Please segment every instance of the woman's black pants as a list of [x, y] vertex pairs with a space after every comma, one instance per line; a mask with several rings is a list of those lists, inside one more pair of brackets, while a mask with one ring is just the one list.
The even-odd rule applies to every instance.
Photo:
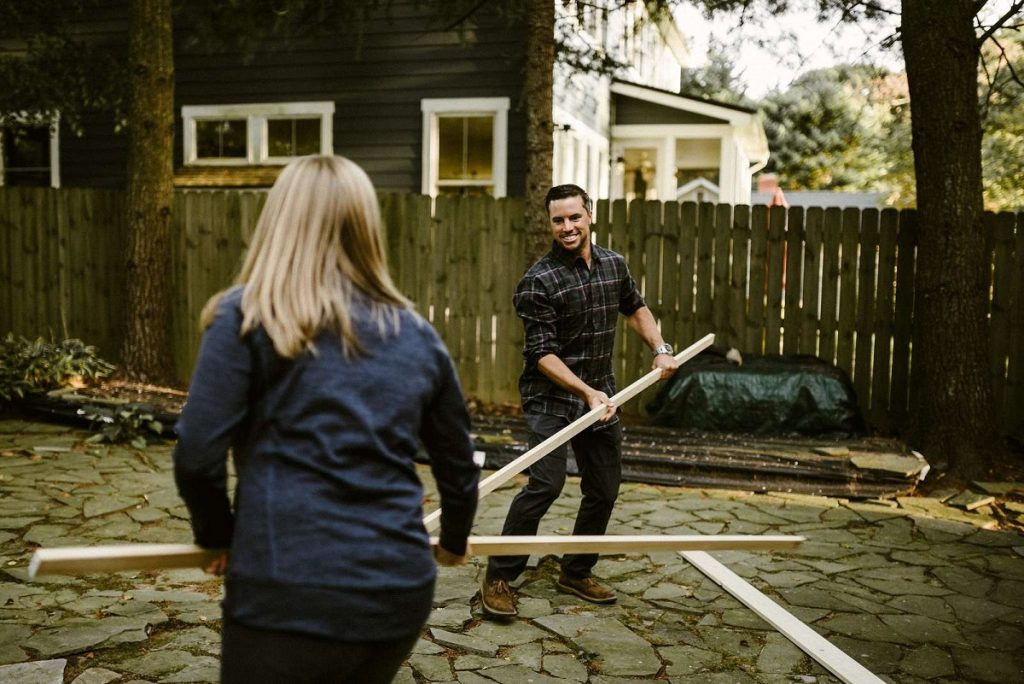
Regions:
[[227, 684], [389, 684], [418, 639], [419, 632], [399, 640], [368, 642], [345, 642], [322, 637], [279, 631], [252, 628], [225, 618], [222, 631], [221, 682]]

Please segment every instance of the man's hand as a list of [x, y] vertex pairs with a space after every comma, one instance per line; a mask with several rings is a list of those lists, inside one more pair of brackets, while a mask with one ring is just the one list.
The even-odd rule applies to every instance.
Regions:
[[606, 407], [606, 412], [599, 420], [599, 422], [608, 422], [615, 415], [617, 408], [608, 396], [603, 392], [596, 390], [587, 394], [586, 399], [588, 405], [592, 410], [603, 405]]
[[433, 553], [436, 563], [440, 566], [453, 566], [464, 565], [471, 554], [471, 550], [468, 542], [465, 555], [457, 555], [448, 551], [438, 544], [433, 547]]
[[652, 364], [652, 370], [661, 369], [661, 379], [663, 380], [672, 376], [679, 367], [679, 363], [674, 356], [667, 354], [659, 354], [654, 357]]

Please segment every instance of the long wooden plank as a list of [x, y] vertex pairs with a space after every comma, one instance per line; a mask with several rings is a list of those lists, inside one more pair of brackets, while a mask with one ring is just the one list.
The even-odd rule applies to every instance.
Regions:
[[[805, 540], [803, 536], [783, 535], [618, 535], [565, 536], [561, 535], [517, 536], [469, 536], [469, 553], [474, 556], [501, 556], [537, 554], [596, 553], [605, 555], [626, 553], [695, 550], [763, 550], [798, 547]], [[219, 549], [207, 549], [191, 544], [123, 544], [105, 546], [41, 548], [36, 550], [30, 562], [28, 574], [33, 578], [39, 575], [76, 575], [122, 571], [203, 567], [224, 551]], [[436, 546], [439, 542], [437, 538], [431, 538], [431, 545]]]
[[[605, 411], [604, 406], [593, 409], [480, 482], [479, 487], [479, 498], [483, 497], [496, 489], [516, 475], [598, 421]], [[661, 370], [652, 370], [623, 390], [611, 397], [612, 401], [618, 408], [655, 383], [660, 378]], [[712, 344], [715, 338], [714, 334], [709, 334], [676, 355], [676, 360], [681, 364], [691, 359]], [[437, 509], [423, 518], [428, 531], [436, 528], [440, 523], [441, 509]]]
[[798, 619], [705, 552], [701, 551], [684, 551], [679, 554], [708, 577], [765, 620], [802, 650], [846, 684], [882, 684], [883, 681]]

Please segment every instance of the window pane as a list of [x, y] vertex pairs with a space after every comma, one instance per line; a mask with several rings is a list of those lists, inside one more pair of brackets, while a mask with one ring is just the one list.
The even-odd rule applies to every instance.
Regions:
[[247, 120], [242, 119], [206, 120], [196, 121], [196, 135], [197, 157], [201, 159], [239, 158], [247, 159]]
[[439, 180], [484, 180], [493, 178], [493, 138], [494, 116], [451, 117], [443, 116], [438, 119], [439, 139]]
[[446, 196], [494, 196], [494, 185], [474, 185], [470, 186], [458, 185], [445, 185], [438, 187], [438, 194]]
[[11, 130], [2, 130], [4, 186], [32, 186], [49, 187], [51, 183], [50, 142], [50, 129], [44, 125], [36, 127], [23, 128], [15, 132]]
[[271, 119], [267, 121], [268, 133], [268, 157], [292, 157], [320, 153], [321, 131], [321, 118], [301, 118], [299, 119]]

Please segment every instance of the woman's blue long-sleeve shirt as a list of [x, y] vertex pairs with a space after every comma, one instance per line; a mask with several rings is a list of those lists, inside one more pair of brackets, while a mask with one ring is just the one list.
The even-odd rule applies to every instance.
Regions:
[[[205, 332], [185, 408], [177, 425], [178, 441], [174, 454], [176, 483], [191, 513], [196, 543], [207, 548], [230, 547], [224, 615], [249, 626], [301, 632], [354, 641], [399, 638], [418, 631], [428, 615], [436, 571], [422, 519], [422, 488], [412, 459], [421, 444], [428, 452], [443, 507], [440, 544], [453, 553], [463, 553], [477, 503], [478, 467], [473, 463], [468, 414], [449, 354], [433, 328], [411, 310], [400, 312], [400, 332], [382, 335], [357, 297], [352, 320], [367, 354], [346, 357], [336, 334], [324, 333], [315, 339], [316, 350], [290, 360], [279, 357], [262, 327], [240, 336], [242, 287], [229, 291], [220, 302], [215, 320]], [[227, 453], [232, 448], [238, 479], [233, 513], [227, 490]]]

